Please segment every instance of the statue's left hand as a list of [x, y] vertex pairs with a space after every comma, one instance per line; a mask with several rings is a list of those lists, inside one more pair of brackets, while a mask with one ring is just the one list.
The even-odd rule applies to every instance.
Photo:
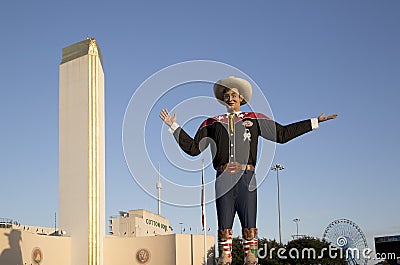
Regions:
[[335, 119], [337, 116], [338, 118], [338, 114], [334, 114], [326, 117], [325, 114], [326, 113], [322, 113], [319, 117], [318, 115], [318, 122], [323, 122], [328, 120]]

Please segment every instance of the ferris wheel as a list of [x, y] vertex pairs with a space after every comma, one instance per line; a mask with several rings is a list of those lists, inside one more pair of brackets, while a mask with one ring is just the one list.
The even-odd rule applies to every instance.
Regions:
[[366, 239], [363, 232], [361, 230], [355, 223], [349, 220], [345, 219], [338, 219], [329, 224], [325, 231], [323, 235], [323, 239], [330, 243], [334, 246], [343, 250], [344, 257], [346, 258], [348, 264], [353, 265], [367, 265], [368, 258], [363, 256], [363, 251], [368, 248]]

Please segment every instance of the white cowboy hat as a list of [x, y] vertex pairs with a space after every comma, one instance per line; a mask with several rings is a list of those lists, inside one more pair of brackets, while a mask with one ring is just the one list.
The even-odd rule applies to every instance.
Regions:
[[214, 85], [214, 93], [215, 97], [219, 100], [220, 104], [224, 102], [224, 96], [223, 98], [224, 90], [227, 88], [231, 89], [235, 88], [238, 89], [239, 94], [243, 97], [243, 102], [242, 100], [241, 105], [243, 105], [250, 101], [252, 94], [252, 86], [247, 80], [240, 78], [232, 76], [228, 76], [230, 77], [217, 81]]

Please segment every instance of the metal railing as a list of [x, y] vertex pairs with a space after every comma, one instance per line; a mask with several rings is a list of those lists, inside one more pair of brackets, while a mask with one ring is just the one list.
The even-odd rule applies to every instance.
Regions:
[[13, 220], [8, 218], [0, 218], [0, 228], [12, 228], [12, 226]]

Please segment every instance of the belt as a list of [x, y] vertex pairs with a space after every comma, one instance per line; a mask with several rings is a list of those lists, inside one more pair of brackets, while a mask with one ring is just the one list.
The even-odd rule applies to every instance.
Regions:
[[246, 170], [253, 171], [254, 171], [255, 167], [253, 165], [247, 164], [241, 164], [237, 162], [230, 162], [216, 168], [217, 171], [222, 172], [232, 173], [236, 173], [241, 170], [246, 171]]

